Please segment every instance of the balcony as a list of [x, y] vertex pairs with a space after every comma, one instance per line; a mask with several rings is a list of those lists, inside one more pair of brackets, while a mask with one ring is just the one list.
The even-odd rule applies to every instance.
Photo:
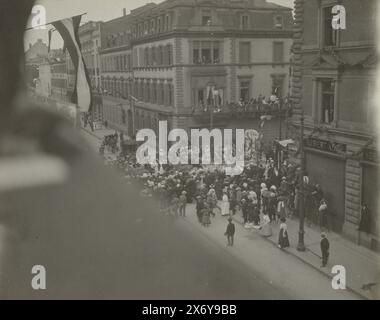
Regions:
[[219, 107], [215, 106], [198, 106], [193, 109], [193, 117], [200, 122], [209, 122], [212, 114], [213, 120], [217, 123], [226, 122], [232, 119], [264, 119], [264, 117], [268, 120], [275, 118], [282, 118], [291, 117], [292, 112], [290, 104], [282, 103], [266, 104], [255, 102], [250, 103], [229, 103]]

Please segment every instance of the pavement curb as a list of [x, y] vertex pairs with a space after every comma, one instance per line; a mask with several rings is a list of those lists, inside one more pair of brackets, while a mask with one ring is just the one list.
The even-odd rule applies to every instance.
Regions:
[[[330, 279], [334, 278], [333, 277], [333, 276], [325, 272], [311, 263], [303, 259], [299, 256], [288, 250], [284, 249], [281, 249], [286, 253], [291, 255], [306, 264], [311, 267], [317, 271], [321, 274]], [[365, 300], [372, 300], [356, 290], [351, 287], [347, 285], [346, 284], [346, 289], [352, 293], [359, 296], [361, 298]], [[272, 244], [278, 249], [278, 247], [276, 243], [268, 238], [264, 237], [262, 237], [264, 240]], [[244, 227], [244, 223], [240, 222], [235, 216], [231, 216], [234, 221]], [[314, 254], [312, 251], [306, 248], [306, 250]], [[245, 229], [248, 231], [250, 230]]]

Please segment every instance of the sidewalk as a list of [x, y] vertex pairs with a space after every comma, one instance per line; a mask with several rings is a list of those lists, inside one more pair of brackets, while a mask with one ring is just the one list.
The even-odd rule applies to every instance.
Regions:
[[[297, 219], [287, 219], [287, 223], [290, 243], [290, 248], [283, 250], [287, 253], [298, 259], [328, 278], [335, 276], [331, 272], [331, 268], [336, 265], [341, 265], [346, 268], [347, 284], [348, 289], [366, 299], [373, 299], [371, 292], [362, 290], [363, 284], [377, 283], [380, 275], [380, 256], [374, 252], [353, 243], [332, 232], [326, 233], [330, 243], [330, 258], [327, 268], [321, 268], [320, 236], [320, 232], [318, 228], [314, 229], [305, 225], [305, 231], [304, 240], [306, 251], [302, 252], [297, 251], [298, 235], [299, 223]], [[84, 131], [98, 139], [102, 140], [105, 135], [113, 134], [115, 130], [105, 129], [97, 130], [93, 132], [89, 129], [82, 128]], [[262, 238], [277, 247], [278, 236], [279, 230], [279, 224], [272, 224], [273, 235], [269, 238]], [[243, 225], [243, 219], [242, 215], [239, 211], [233, 218], [238, 224]], [[250, 232], [255, 234], [256, 230]]]
[[[179, 218], [176, 222], [180, 227], [189, 225], [195, 235], [199, 235], [210, 244], [210, 249], [213, 253], [216, 249], [221, 256], [226, 253], [233, 256], [235, 261], [234, 268], [239, 268], [240, 265], [249, 268], [250, 272], [248, 273], [258, 284], [265, 283], [271, 286], [277, 293], [272, 290], [269, 297], [265, 295], [269, 292], [263, 292], [262, 298], [277, 300], [277, 299], [314, 300], [355, 300], [363, 298], [350, 290], [334, 290], [331, 285], [331, 281], [324, 274], [317, 272], [307, 264], [301, 262], [285, 250], [281, 250], [271, 242], [266, 240], [262, 236], [260, 232], [252, 232], [236, 222], [236, 229], [234, 243], [234, 247], [227, 246], [227, 240], [224, 234], [226, 229], [228, 216], [224, 217], [216, 210], [216, 216], [211, 218], [211, 225], [207, 228], [203, 227], [198, 221], [195, 208], [195, 204], [189, 204], [186, 211], [186, 218]], [[254, 289], [260, 292], [266, 289], [259, 285]], [[244, 297], [244, 299], [250, 299], [250, 297]]]
[[[331, 268], [336, 265], [341, 265], [346, 268], [347, 288], [367, 299], [373, 299], [371, 292], [362, 290], [362, 285], [377, 282], [380, 272], [380, 256], [374, 252], [353, 243], [332, 232], [326, 233], [330, 243], [330, 258], [326, 268], [321, 268], [320, 231], [317, 229], [311, 228], [305, 225], [305, 231], [304, 240], [306, 251], [304, 252], [297, 251], [299, 220], [295, 219], [287, 219], [288, 230], [290, 245], [285, 251], [317, 270], [319, 272], [330, 278], [334, 276], [331, 272]], [[268, 241], [277, 246], [279, 230], [279, 224], [272, 224], [273, 235], [269, 238], [264, 238]], [[242, 225], [244, 224], [242, 214], [238, 211], [232, 219]]]

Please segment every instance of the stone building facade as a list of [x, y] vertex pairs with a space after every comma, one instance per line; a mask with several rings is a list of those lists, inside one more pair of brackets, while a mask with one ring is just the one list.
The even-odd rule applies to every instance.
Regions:
[[[128, 124], [134, 123], [135, 130], [146, 128], [157, 129], [158, 120], [168, 120], [170, 128], [183, 128], [187, 129], [208, 127], [212, 116], [214, 127], [226, 128], [235, 127], [258, 129], [260, 121], [257, 117], [232, 119], [229, 112], [224, 112], [226, 105], [241, 100], [248, 101], [261, 95], [268, 98], [273, 92], [284, 97], [288, 94], [289, 73], [293, 23], [291, 9], [280, 6], [261, 0], [221, 1], [197, 1], [169, 0], [156, 4], [151, 3], [117, 19], [104, 23], [102, 31], [102, 47], [101, 51], [103, 102], [108, 122], [115, 127], [131, 134]], [[211, 96], [219, 111], [211, 116], [209, 112], [204, 112], [204, 106]], [[269, 124], [277, 131], [278, 123]], [[120, 116], [127, 113], [126, 119]]]
[[[335, 229], [354, 241], [378, 250], [379, 231], [378, 227], [379, 219], [377, 200], [379, 187], [379, 169], [376, 155], [375, 106], [373, 99], [377, 61], [375, 38], [376, 14], [376, 1], [372, 0], [353, 1], [345, 0], [340, 1], [330, 0], [295, 0], [294, 29], [292, 97], [294, 108], [293, 125], [299, 129], [301, 112], [305, 119], [305, 133], [304, 140], [306, 164], [306, 170], [312, 181], [320, 184], [324, 191], [333, 220]], [[338, 4], [346, 8], [346, 30], [336, 30], [332, 29], [332, 7]], [[357, 231], [361, 218], [361, 206], [364, 202], [369, 206], [371, 214], [371, 234]]]

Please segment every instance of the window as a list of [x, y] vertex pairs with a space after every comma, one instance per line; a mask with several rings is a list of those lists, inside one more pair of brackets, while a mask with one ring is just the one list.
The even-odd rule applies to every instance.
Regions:
[[143, 66], [148, 66], [149, 64], [149, 52], [148, 48], [145, 48], [144, 51], [144, 62]]
[[321, 83], [321, 95], [322, 93], [321, 102], [322, 104], [321, 109], [322, 113], [321, 118], [322, 123], [330, 124], [335, 121], [334, 116], [335, 92], [335, 82], [332, 80], [322, 80]]
[[241, 26], [242, 30], [248, 30], [249, 28], [249, 17], [245, 15], [243, 15], [241, 19], [242, 19], [241, 22]]
[[328, 7], [323, 9], [323, 45], [326, 46], [336, 46], [337, 44], [337, 33], [338, 31], [333, 29], [332, 27], [333, 15], [332, 11], [332, 7]]
[[212, 60], [214, 64], [219, 63], [220, 63], [220, 53], [219, 42], [214, 42], [213, 45], [213, 55]]
[[274, 19], [275, 21], [275, 28], [282, 29], [283, 27], [283, 16], [281, 15], [276, 15]]
[[158, 65], [161, 65], [159, 66], [163, 65], [163, 55], [164, 57], [163, 47], [161, 46], [158, 47], [158, 52], [157, 61]]
[[240, 82], [240, 100], [245, 101], [243, 102], [248, 102], [250, 98], [250, 81], [248, 80], [244, 80]]
[[159, 83], [158, 88], [158, 98], [157, 100], [158, 104], [163, 105], [164, 103], [164, 85], [161, 81], [161, 83]]
[[278, 63], [283, 63], [284, 61], [284, 43], [282, 42], [273, 42], [273, 62]]
[[155, 33], [156, 32], [155, 25], [155, 20], [152, 20], [151, 22], [151, 26], [150, 30], [151, 28], [151, 33]]
[[144, 100], [144, 84], [140, 81], [138, 85], [138, 94], [139, 100], [145, 101]]
[[197, 92], [197, 99], [198, 105], [203, 105], [204, 103], [204, 89], [198, 89]]
[[172, 65], [173, 63], [173, 58], [172, 45], [167, 45], [167, 53], [168, 65]]
[[174, 98], [173, 85], [170, 83], [169, 82], [168, 89], [168, 104], [169, 106], [173, 106], [174, 100], [173, 102]]
[[152, 87], [152, 102], [153, 104], [157, 103], [157, 83], [155, 82], [153, 82]]
[[205, 16], [202, 16], [202, 26], [209, 26], [213, 23], [212, 22], [211, 16], [207, 15], [203, 15]]
[[202, 42], [201, 55], [201, 60], [203, 64], [210, 64], [212, 61], [211, 43], [212, 42], [204, 42], [203, 44]]
[[146, 94], [145, 96], [146, 100], [144, 101], [149, 102], [150, 102], [151, 96], [150, 92], [151, 94], [150, 87], [150, 83], [148, 83], [150, 82], [146, 83]]
[[138, 25], [138, 35], [140, 38], [143, 34], [143, 27], [141, 23]]
[[220, 45], [221, 47], [220, 42], [216, 41], [210, 42], [212, 41], [194, 41], [193, 44], [193, 63], [196, 64], [214, 64], [219, 63], [221, 62], [221, 58], [220, 54], [221, 50]]
[[121, 71], [125, 70], [125, 56], [120, 56], [120, 67], [119, 71]]
[[281, 98], [283, 95], [284, 80], [285, 76], [281, 75], [275, 75], [273, 76], [272, 77], [272, 94], [279, 98]]
[[132, 56], [130, 53], [128, 56], [128, 71], [131, 71], [132, 69]]
[[166, 30], [170, 30], [171, 29], [170, 26], [170, 18], [168, 14], [167, 16], [166, 14], [165, 19]]
[[121, 69], [119, 56], [115, 56], [115, 66], [116, 64], [115, 69], [115, 71], [119, 71]]
[[198, 41], [194, 41], [193, 44], [193, 63], [196, 64], [200, 64], [202, 61], [200, 54], [200, 42]]
[[157, 29], [158, 33], [162, 32], [162, 27], [161, 18], [158, 18], [157, 21]]
[[155, 66], [157, 65], [157, 60], [156, 47], [152, 47], [154, 48], [151, 48], [152, 54], [152, 65]]
[[127, 80], [126, 80], [122, 83], [124, 83], [124, 90], [123, 95], [125, 99], [127, 99], [129, 95], [130, 91], [129, 93], [129, 85]]
[[240, 42], [239, 47], [239, 62], [242, 64], [247, 64], [251, 62], [251, 47], [250, 42]]

